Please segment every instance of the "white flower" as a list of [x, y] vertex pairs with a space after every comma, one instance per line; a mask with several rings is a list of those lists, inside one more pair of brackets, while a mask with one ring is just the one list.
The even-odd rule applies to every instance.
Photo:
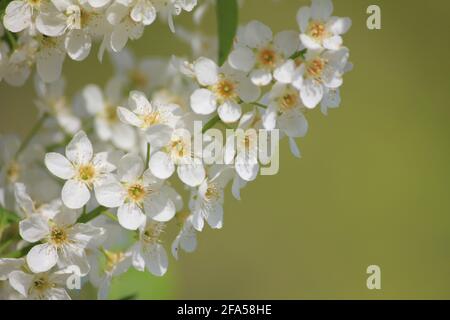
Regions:
[[117, 76], [124, 79], [124, 85], [131, 88], [144, 92], [150, 92], [156, 88], [164, 86], [168, 79], [168, 63], [166, 59], [157, 57], [138, 59], [133, 55], [131, 51], [126, 49], [119, 52], [110, 51], [112, 60]]
[[129, 99], [128, 106], [130, 109], [122, 107], [118, 107], [117, 112], [119, 117], [122, 122], [139, 128], [145, 131], [146, 140], [155, 148], [159, 148], [168, 143], [171, 137], [173, 130], [181, 117], [182, 113], [180, 107], [174, 104], [168, 104], [150, 103], [143, 92], [136, 91], [131, 91]]
[[22, 183], [16, 183], [14, 187], [15, 187], [15, 195], [16, 205], [18, 209], [18, 213], [23, 217], [29, 218], [34, 215], [39, 215], [43, 217], [48, 220], [53, 218], [61, 209], [62, 203], [59, 199], [53, 201], [49, 203], [39, 203], [32, 200], [30, 196], [27, 192], [25, 185]]
[[34, 19], [36, 18], [36, 14], [39, 10], [42, 1], [24, 0], [14, 0], [9, 3], [5, 10], [3, 21], [5, 28], [12, 32], [17, 33], [23, 31], [27, 29], [31, 29], [31, 32], [34, 28]]
[[96, 189], [96, 197], [100, 204], [109, 208], [118, 208], [118, 215], [119, 223], [125, 228], [131, 230], [136, 230], [146, 222], [146, 216], [150, 219], [157, 221], [164, 222], [171, 220], [175, 214], [175, 205], [162, 188], [163, 181], [157, 179], [151, 174], [150, 170], [145, 170], [144, 162], [141, 157], [132, 154], [128, 154], [121, 159], [118, 168], [118, 175], [117, 179], [112, 179]]
[[117, 115], [117, 105], [122, 102], [122, 97], [121, 93], [122, 89], [122, 83], [119, 78], [114, 78], [108, 82], [104, 94], [102, 91], [97, 85], [89, 85], [84, 88], [80, 96], [80, 103], [85, 110], [87, 110], [88, 114], [94, 117], [94, 128], [97, 135], [102, 141], [110, 141], [118, 148], [128, 151], [134, 149], [136, 142], [136, 135], [134, 130], [120, 121]]
[[[25, 33], [23, 33], [18, 36], [17, 42], [18, 46], [11, 52], [9, 52], [9, 57], [6, 65], [4, 66], [3, 75], [4, 80], [9, 84], [13, 86], [22, 86], [28, 78], [31, 73], [31, 67], [34, 63], [37, 50], [39, 45], [37, 41], [29, 35]], [[4, 53], [8, 52], [4, 47]]]
[[[244, 115], [239, 123], [238, 128], [234, 135], [230, 135], [227, 140], [225, 146], [225, 164], [231, 165], [234, 164], [234, 167], [237, 173], [242, 180], [248, 182], [255, 180], [259, 171], [260, 167], [258, 159], [258, 136], [257, 131], [253, 129], [255, 113], [253, 112], [249, 112]], [[236, 185], [232, 187], [235, 188], [235, 197], [239, 198], [239, 190], [242, 184], [239, 180], [235, 181]]]
[[178, 256], [179, 254], [180, 248], [186, 252], [190, 253], [194, 252], [197, 246], [196, 230], [194, 228], [192, 222], [193, 217], [192, 214], [186, 217], [184, 213], [180, 213], [180, 215], [177, 214], [177, 218], [179, 218], [181, 226], [181, 230], [173, 242], [171, 247], [174, 258], [178, 260]]
[[131, 253], [129, 252], [124, 253], [118, 252], [105, 251], [104, 253], [106, 258], [106, 267], [103, 275], [99, 281], [97, 298], [100, 300], [103, 300], [107, 299], [112, 279], [124, 273], [129, 269], [132, 264]]
[[269, 105], [263, 116], [263, 124], [265, 129], [270, 130], [277, 128], [284, 132], [289, 137], [296, 138], [305, 136], [308, 128], [308, 124], [303, 114], [304, 107], [301, 101], [299, 91], [295, 88], [293, 86], [280, 83], [276, 83], [268, 95]]
[[333, 89], [325, 88], [324, 96], [322, 101], [321, 104], [321, 111], [324, 115], [328, 115], [328, 110], [330, 109], [334, 109], [339, 107], [341, 102], [340, 92], [339, 88]]
[[16, 270], [9, 275], [9, 283], [15, 290], [21, 294], [23, 299], [30, 300], [72, 300], [65, 289], [66, 287], [67, 279], [71, 274], [63, 270], [52, 272], [32, 273]]
[[250, 74], [250, 78], [255, 85], [262, 86], [268, 85], [274, 77], [281, 82], [280, 74], [282, 70], [280, 70], [284, 62], [298, 50], [300, 45], [298, 38], [298, 32], [292, 31], [284, 31], [273, 36], [272, 32], [270, 28], [258, 21], [252, 21], [239, 30], [234, 50], [230, 54], [228, 60], [229, 64], [234, 68]]
[[194, 69], [197, 80], [201, 87], [193, 92], [191, 96], [191, 107], [194, 112], [201, 115], [209, 115], [217, 111], [222, 121], [226, 123], [233, 123], [239, 120], [242, 114], [241, 101], [246, 102], [253, 102], [259, 97], [260, 93], [259, 88], [252, 84], [250, 80], [243, 73], [233, 70], [227, 66], [219, 68], [214, 61], [206, 58], [200, 58], [194, 64]]
[[300, 8], [297, 14], [297, 21], [301, 30], [300, 38], [303, 45], [308, 49], [316, 50], [325, 48], [331, 50], [336, 50], [340, 48], [343, 42], [341, 35], [346, 33], [351, 26], [351, 19], [345, 18], [331, 17], [333, 10], [333, 5], [331, 0], [312, 0], [312, 4], [311, 7], [304, 7]]
[[306, 107], [311, 109], [316, 107], [319, 104], [323, 97], [326, 89], [337, 89], [342, 85], [343, 81], [342, 76], [346, 68], [349, 56], [349, 50], [343, 46], [342, 48], [334, 51], [319, 51], [309, 50], [305, 56], [305, 60], [297, 70], [292, 84], [298, 89], [300, 90], [300, 96], [303, 103]]
[[146, 269], [155, 276], [162, 276], [166, 273], [168, 266], [168, 259], [167, 254], [164, 248], [160, 243], [160, 238], [165, 226], [159, 222], [149, 221], [148, 223], [140, 228], [139, 241], [131, 248], [132, 258], [132, 264], [137, 270], [142, 271]]
[[195, 153], [190, 134], [187, 130], [177, 129], [172, 134], [170, 141], [163, 148], [151, 154], [149, 166], [151, 171], [155, 177], [165, 180], [172, 176], [177, 167], [177, 173], [182, 182], [193, 187], [200, 185], [203, 181], [205, 177], [205, 171], [201, 156]]
[[170, 28], [172, 32], [175, 32], [175, 28], [174, 24], [173, 17], [178, 15], [184, 10], [189, 12], [192, 11], [197, 4], [197, 0], [152, 0], [160, 13], [167, 18], [168, 23]]
[[55, 118], [60, 128], [61, 128], [67, 133], [73, 135], [81, 129], [81, 120], [73, 114], [71, 107], [68, 102], [68, 100], [64, 93], [65, 87], [65, 80], [63, 79], [47, 84], [38, 77], [35, 77], [35, 87], [38, 97], [38, 99], [34, 102], [41, 112], [49, 113]]
[[48, 6], [41, 13], [36, 22], [38, 30], [45, 35], [52, 37], [60, 36], [65, 34], [64, 47], [70, 57], [74, 60], [79, 61], [83, 60], [89, 55], [92, 44], [92, 37], [98, 35], [102, 35], [105, 30], [103, 25], [104, 19], [102, 15], [86, 1], [72, 0], [52, 0], [53, 6]]
[[45, 272], [49, 270], [57, 264], [61, 267], [66, 267], [75, 265], [79, 267], [83, 276], [89, 272], [89, 265], [85, 254], [85, 250], [95, 238], [100, 238], [104, 232], [103, 229], [80, 223], [76, 223], [79, 213], [61, 207], [61, 211], [56, 214], [53, 218], [47, 219], [41, 215], [33, 215], [26, 219], [21, 221], [19, 225], [20, 234], [23, 239], [31, 243], [40, 241], [43, 243], [34, 246], [28, 253], [26, 258], [29, 268], [35, 273]]
[[204, 221], [205, 219], [212, 229], [221, 229], [223, 226], [223, 215], [224, 193], [224, 189], [229, 180], [229, 176], [223, 171], [210, 171], [210, 177], [208, 177], [204, 180], [197, 190], [194, 190], [191, 196], [190, 207], [192, 214], [192, 226], [198, 231], [202, 231], [204, 226]]
[[52, 82], [57, 81], [60, 77], [63, 63], [65, 59], [66, 53], [64, 47], [64, 37], [42, 37], [39, 43], [39, 47], [36, 56], [36, 65], [37, 71], [40, 77], [46, 82]]
[[49, 171], [56, 176], [62, 179], [67, 180], [63, 187], [61, 195], [63, 203], [69, 208], [74, 209], [82, 208], [89, 200], [91, 196], [90, 189], [96, 188], [115, 170], [115, 166], [108, 162], [108, 155], [105, 151], [94, 155], [92, 145], [85, 133], [80, 130], [73, 138], [66, 148], [66, 157], [57, 153], [47, 153], [45, 157], [45, 163]]
[[112, 26], [112, 30], [105, 35], [104, 41], [106, 46], [116, 52], [120, 52], [125, 46], [129, 39], [135, 40], [141, 37], [145, 26], [152, 24], [156, 17], [156, 10], [152, 3], [148, 0], [117, 0], [109, 6], [106, 12], [106, 17], [108, 21]]

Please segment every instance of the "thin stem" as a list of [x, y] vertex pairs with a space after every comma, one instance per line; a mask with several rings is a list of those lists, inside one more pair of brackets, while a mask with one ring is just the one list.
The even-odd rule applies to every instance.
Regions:
[[205, 124], [202, 130], [202, 133], [204, 133], [210, 129], [217, 123], [221, 120], [220, 119], [219, 115], [216, 115]]
[[265, 105], [258, 102], [253, 102], [250, 104], [266, 109], [268, 109], [268, 106]]
[[106, 211], [108, 209], [102, 206], [100, 206], [96, 208], [88, 213], [84, 214], [79, 218], [77, 222], [80, 223], [86, 223], [91, 221], [99, 216]]
[[116, 222], [119, 222], [117, 217], [110, 212], [108, 211], [104, 211], [102, 214], [107, 217]]
[[44, 113], [41, 117], [32, 128], [31, 130], [21, 144], [14, 157], [14, 159], [17, 159], [20, 154], [26, 149], [32, 139], [41, 128], [48, 117], [48, 113]]
[[146, 158], [146, 168], [150, 167], [149, 166], [150, 156], [150, 150], [151, 148], [150, 143], [147, 143]]
[[290, 59], [294, 60], [300, 57], [304, 59], [304, 55], [305, 55], [307, 51], [305, 48], [304, 50], [298, 51], [291, 55], [289, 58]]

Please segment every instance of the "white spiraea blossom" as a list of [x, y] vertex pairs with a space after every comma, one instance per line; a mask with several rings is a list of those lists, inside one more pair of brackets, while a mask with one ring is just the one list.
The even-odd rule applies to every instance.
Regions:
[[343, 75], [348, 62], [349, 54], [349, 50], [343, 47], [334, 51], [321, 51], [311, 50], [306, 53], [304, 62], [296, 69], [292, 84], [300, 91], [300, 96], [303, 103], [306, 107], [311, 109], [316, 107], [324, 97], [324, 94], [327, 89], [337, 89], [343, 84]]
[[351, 26], [351, 20], [348, 18], [342, 18], [331, 16], [333, 11], [333, 4], [331, 0], [312, 0], [312, 5], [309, 7], [304, 7], [300, 8], [297, 14], [297, 21], [301, 31], [300, 39], [304, 47], [308, 49], [315, 50], [325, 49], [332, 50], [337, 50], [342, 46], [343, 40], [341, 36], [347, 32]]
[[149, 164], [150, 169], [154, 176], [164, 180], [170, 178], [176, 170], [181, 181], [187, 185], [192, 187], [199, 186], [203, 181], [205, 177], [205, 171], [201, 154], [197, 154], [192, 139], [191, 133], [185, 129], [179, 128], [174, 130], [169, 141], [166, 145], [152, 153]]
[[85, 133], [80, 130], [66, 147], [66, 156], [56, 153], [47, 153], [45, 157], [45, 164], [50, 172], [61, 179], [67, 180], [64, 185], [61, 194], [62, 201], [68, 208], [75, 209], [82, 208], [89, 200], [91, 196], [91, 189], [95, 189], [110, 176], [111, 172], [115, 170], [115, 166], [108, 161], [108, 152], [102, 152], [94, 155], [92, 145]]
[[28, 218], [20, 222], [20, 234], [23, 239], [31, 243], [40, 241], [44, 243], [33, 246], [33, 247], [28, 253], [26, 258], [29, 268], [36, 273], [45, 272], [49, 270], [57, 264], [61, 267], [68, 267], [74, 265], [80, 268], [81, 274], [86, 275], [89, 271], [89, 264], [85, 254], [85, 250], [93, 239], [101, 237], [104, 232], [102, 228], [97, 228], [87, 224], [77, 223], [79, 212], [78, 212], [61, 207], [60, 211], [53, 217], [49, 219], [41, 215], [32, 215]]
[[81, 106], [90, 116], [94, 117], [94, 128], [97, 135], [102, 141], [111, 141], [114, 146], [120, 149], [131, 151], [136, 144], [136, 134], [134, 130], [120, 121], [117, 115], [117, 107], [123, 100], [122, 93], [122, 81], [116, 77], [107, 82], [104, 94], [99, 86], [91, 84], [85, 87], [82, 91], [79, 98]]
[[250, 78], [255, 85], [264, 86], [269, 85], [274, 78], [280, 81], [283, 76], [283, 65], [286, 60], [298, 51], [300, 44], [298, 38], [298, 32], [292, 31], [283, 31], [273, 36], [272, 30], [267, 26], [258, 21], [252, 21], [240, 29], [237, 36], [234, 49], [230, 54], [228, 60], [229, 64], [234, 68], [250, 74]]
[[168, 266], [168, 257], [165, 248], [162, 246], [160, 237], [165, 227], [163, 223], [152, 221], [148, 221], [146, 225], [144, 225], [140, 228], [138, 241], [131, 249], [133, 267], [140, 271], [144, 271], [146, 269], [155, 276], [162, 276], [166, 273]]
[[109, 208], [118, 208], [118, 214], [119, 223], [125, 228], [131, 230], [136, 230], [144, 224], [148, 218], [161, 222], [166, 222], [172, 219], [175, 214], [175, 206], [169, 196], [163, 189], [163, 181], [156, 178], [151, 174], [150, 170], [145, 170], [145, 164], [141, 157], [132, 154], [128, 154], [121, 159], [118, 167], [117, 178], [111, 179], [96, 190], [96, 197], [100, 204]]
[[238, 121], [242, 114], [241, 102], [247, 103], [256, 101], [259, 97], [260, 93], [260, 89], [252, 83], [248, 77], [242, 72], [236, 71], [226, 65], [219, 68], [215, 62], [206, 58], [199, 58], [193, 65], [193, 70], [200, 87], [191, 94], [191, 107], [194, 112], [201, 115], [210, 115], [217, 111], [222, 121], [226, 123], [234, 123]]
[[128, 102], [128, 108], [122, 107], [118, 107], [117, 112], [119, 119], [124, 123], [138, 128], [144, 131], [147, 142], [154, 148], [159, 148], [168, 143], [176, 126], [182, 115], [180, 106], [173, 104], [150, 103], [144, 93], [137, 91], [131, 91]]

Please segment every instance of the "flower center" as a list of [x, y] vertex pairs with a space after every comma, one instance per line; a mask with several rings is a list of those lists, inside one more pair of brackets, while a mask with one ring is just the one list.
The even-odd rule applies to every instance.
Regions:
[[210, 202], [217, 200], [220, 196], [220, 190], [218, 186], [216, 184], [212, 183], [213, 184], [209, 184], [205, 193], [205, 199], [209, 202]]
[[37, 275], [34, 279], [31, 286], [30, 291], [35, 291], [39, 294], [37, 295], [41, 295], [44, 293], [49, 289], [54, 287], [55, 285], [51, 282], [49, 280], [47, 276], [45, 275]]
[[104, 253], [106, 258], [106, 271], [107, 271], [111, 272], [117, 264], [121, 262], [125, 258], [125, 254], [121, 252], [117, 252], [106, 251], [105, 249]]
[[190, 155], [190, 150], [189, 146], [186, 142], [181, 139], [174, 139], [176, 140], [172, 140], [169, 146], [169, 151], [171, 154], [173, 159], [181, 159], [189, 155]]
[[213, 91], [215, 92], [219, 99], [223, 101], [235, 98], [237, 97], [237, 93], [236, 92], [235, 93], [236, 87], [235, 83], [230, 80], [226, 79], [222, 79], [214, 86]]
[[310, 61], [307, 65], [307, 72], [311, 77], [316, 78], [320, 78], [321, 75], [324, 69], [326, 64], [326, 60], [321, 58], [315, 58], [314, 60]]
[[161, 114], [157, 111], [153, 112], [152, 112], [143, 116], [142, 115], [143, 125], [146, 129], [147, 128], [154, 125], [161, 123]]
[[293, 90], [288, 90], [290, 91], [285, 92], [285, 94], [279, 98], [279, 108], [281, 112], [283, 112], [291, 110], [297, 106], [298, 104], [299, 98], [298, 93]]
[[156, 244], [159, 240], [161, 235], [164, 230], [165, 226], [163, 223], [157, 222], [151, 222], [146, 228], [142, 235], [141, 236], [141, 240], [147, 244]]
[[140, 89], [147, 87], [149, 83], [149, 79], [147, 75], [136, 69], [129, 73], [129, 77], [134, 86]]
[[316, 21], [310, 23], [308, 29], [308, 34], [315, 39], [322, 39], [325, 37], [326, 33], [326, 29], [325, 24], [321, 22]]
[[106, 105], [104, 110], [104, 114], [103, 115], [107, 122], [111, 124], [116, 123], [118, 120], [117, 111], [116, 113], [116, 108], [110, 105]]
[[83, 182], [86, 183], [91, 183], [94, 179], [96, 174], [95, 167], [91, 164], [86, 164], [88, 165], [83, 165], [79, 166], [78, 171], [78, 179]]
[[68, 242], [68, 237], [67, 232], [64, 228], [58, 227], [54, 227], [51, 229], [50, 236], [50, 242], [56, 246], [60, 246]]
[[275, 67], [277, 60], [277, 56], [276, 52], [273, 49], [268, 48], [260, 50], [258, 57], [258, 60], [261, 66], [271, 69]]
[[127, 190], [128, 196], [129, 199], [134, 202], [141, 203], [144, 198], [147, 195], [148, 191], [143, 185], [139, 183], [134, 183], [136, 184], [129, 185]]
[[10, 181], [12, 183], [17, 182], [20, 176], [20, 167], [18, 163], [16, 162], [12, 162], [6, 171], [6, 175], [9, 182]]

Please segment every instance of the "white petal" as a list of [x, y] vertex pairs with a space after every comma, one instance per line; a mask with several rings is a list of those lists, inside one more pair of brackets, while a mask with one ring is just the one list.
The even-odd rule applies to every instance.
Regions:
[[161, 124], [157, 125], [155, 125], [146, 130], [145, 134], [145, 138], [147, 142], [151, 145], [152, 149], [158, 149], [166, 145], [170, 141], [173, 131], [173, 129], [167, 125]]
[[45, 164], [48, 170], [54, 175], [60, 178], [65, 180], [70, 179], [75, 175], [75, 171], [73, 166], [69, 160], [65, 157], [60, 154], [56, 153], [47, 153], [45, 156]]
[[280, 128], [282, 128], [289, 137], [304, 137], [308, 130], [308, 123], [304, 115], [299, 112], [288, 112], [280, 116], [278, 120]]
[[299, 33], [294, 31], [288, 30], [289, 31], [284, 31], [280, 32], [275, 36], [274, 40], [274, 44], [277, 51], [283, 53], [284, 57], [284, 58], [288, 58], [298, 50], [300, 45], [299, 37]]
[[333, 5], [331, 0], [314, 0], [312, 1], [311, 10], [311, 15], [313, 19], [318, 20], [327, 20], [331, 15], [333, 11]]
[[296, 158], [301, 158], [301, 154], [296, 142], [293, 138], [289, 138], [289, 144], [291, 152]]
[[273, 38], [273, 34], [270, 28], [264, 24], [258, 21], [250, 21], [245, 28], [245, 39], [242, 39], [245, 43], [247, 45], [251, 48], [260, 48], [267, 45]]
[[342, 37], [338, 36], [334, 36], [329, 38], [324, 39], [323, 44], [324, 48], [331, 50], [338, 50], [342, 45], [343, 41]]
[[167, 154], [163, 152], [158, 152], [151, 156], [149, 166], [151, 171], [153, 175], [160, 179], [167, 179], [172, 176], [175, 170], [175, 166], [173, 162]]
[[327, 24], [327, 26], [332, 33], [336, 35], [341, 35], [346, 33], [350, 28], [352, 24], [352, 22], [350, 18], [342, 18], [334, 17], [330, 19], [330, 20]]
[[304, 105], [308, 108], [312, 109], [316, 107], [322, 99], [323, 95], [323, 88], [321, 84], [311, 80], [306, 80], [304, 86], [301, 88], [300, 93], [301, 98]]
[[28, 274], [22, 271], [17, 271], [12, 272], [9, 277], [9, 283], [11, 286], [13, 288], [18, 292], [25, 297], [27, 297], [34, 278], [34, 276], [30, 274]]
[[211, 228], [216, 229], [221, 229], [223, 226], [223, 213], [224, 213], [222, 205], [218, 204], [216, 204], [212, 210], [208, 212], [207, 221]]
[[138, 206], [133, 203], [126, 203], [119, 207], [117, 215], [120, 225], [126, 229], [131, 230], [136, 230], [145, 223], [146, 218], [144, 214]]
[[18, 259], [10, 258], [1, 258], [0, 261], [0, 281], [3, 281], [8, 279], [10, 274], [15, 271], [21, 269], [25, 262], [23, 258]]
[[208, 115], [212, 113], [216, 110], [217, 106], [217, 100], [215, 95], [210, 90], [204, 89], [196, 89], [191, 96], [190, 101], [191, 107], [193, 111], [197, 114], [204, 115]]
[[111, 34], [110, 44], [112, 49], [116, 52], [120, 52], [125, 46], [128, 40], [129, 36], [126, 26], [124, 23], [122, 23], [117, 26], [116, 26]]
[[45, 218], [39, 214], [35, 214], [26, 219], [21, 221], [19, 225], [19, 229], [21, 237], [25, 240], [32, 243], [36, 242], [44, 238], [49, 234], [50, 230], [47, 222]]
[[168, 266], [168, 258], [165, 250], [163, 246], [159, 244], [153, 245], [153, 247], [145, 257], [146, 266], [149, 272], [156, 276], [162, 276], [166, 273]]
[[131, 91], [129, 97], [128, 102], [129, 106], [133, 111], [134, 112], [140, 115], [145, 115], [152, 112], [153, 108], [151, 104], [144, 93], [140, 91]]
[[255, 159], [247, 159], [242, 156], [238, 156], [235, 164], [236, 170], [237, 172], [242, 179], [249, 182], [255, 180], [259, 171], [259, 165]]
[[88, 1], [90, 5], [94, 8], [99, 8], [104, 6], [110, 2], [110, 0], [90, 0]]
[[168, 196], [162, 192], [159, 192], [145, 199], [144, 205], [145, 211], [148, 217], [156, 221], [161, 222], [165, 222], [169, 221], [174, 217], [175, 213], [175, 206]]
[[287, 84], [292, 82], [294, 78], [296, 70], [296, 66], [294, 61], [292, 60], [288, 60], [283, 64], [279, 67], [275, 69], [274, 74], [274, 78], [278, 81], [282, 83]]
[[311, 16], [311, 11], [309, 7], [301, 7], [297, 13], [297, 22], [299, 26], [302, 33], [305, 33], [307, 30], [309, 22], [309, 20]]
[[80, 61], [84, 60], [89, 54], [92, 44], [91, 38], [89, 34], [83, 30], [71, 30], [67, 35], [65, 39], [65, 47], [68, 54], [73, 60]]
[[143, 256], [143, 252], [141, 244], [138, 242], [133, 246], [131, 250], [132, 254], [132, 263], [133, 267], [142, 272], [143, 271], [145, 270], [145, 261]]
[[117, 123], [111, 126], [111, 133], [112, 137], [111, 140], [114, 145], [118, 148], [124, 150], [131, 150], [135, 147], [136, 143], [136, 133], [134, 128], [122, 123]]
[[249, 49], [245, 47], [238, 47], [230, 53], [230, 54], [228, 59], [229, 65], [235, 69], [240, 70], [246, 72], [248, 72], [254, 67], [256, 58], [255, 57], [254, 53]]
[[119, 180], [123, 182], [127, 182], [131, 183], [137, 181], [142, 175], [144, 171], [145, 167], [144, 162], [140, 156], [133, 154], [127, 154], [120, 160], [118, 168], [118, 174]]
[[61, 36], [65, 32], [67, 27], [65, 15], [59, 14], [56, 12], [53, 11], [46, 13], [41, 12], [36, 19], [36, 27], [38, 31], [47, 36], [54, 37]]
[[261, 69], [257, 69], [257, 70], [252, 71], [250, 75], [251, 80], [253, 83], [254, 84], [258, 86], [265, 86], [269, 84], [272, 80], [272, 75], [270, 71], [268, 70]]
[[307, 49], [314, 50], [320, 50], [321, 48], [321, 44], [311, 37], [305, 34], [301, 34], [300, 37], [301, 42]]
[[271, 130], [275, 129], [276, 125], [277, 117], [277, 107], [273, 105], [269, 105], [269, 108], [264, 112], [262, 120], [263, 120], [263, 125], [266, 130]]
[[49, 270], [56, 265], [58, 257], [57, 250], [54, 246], [46, 243], [45, 244], [37, 245], [32, 248], [27, 255], [26, 259], [27, 263], [31, 270], [35, 273], [40, 273], [45, 272]]
[[95, 188], [95, 195], [98, 202], [101, 205], [108, 208], [116, 208], [120, 206], [124, 203], [125, 197], [125, 192], [123, 186], [119, 181], [111, 180]]
[[36, 65], [39, 76], [46, 82], [50, 83], [55, 81], [59, 79], [61, 75], [62, 66], [65, 58], [65, 53], [60, 48], [56, 47], [46, 47], [40, 49], [36, 56]]
[[30, 4], [25, 1], [11, 1], [6, 8], [4, 17], [3, 21], [5, 28], [12, 32], [16, 33], [22, 31], [27, 28], [31, 25], [32, 17], [32, 8]]
[[136, 127], [140, 127], [142, 124], [142, 120], [135, 114], [129, 110], [123, 107], [118, 107], [117, 112], [119, 118], [123, 123], [131, 125]]
[[196, 162], [194, 162], [190, 164], [183, 164], [179, 165], [177, 170], [179, 178], [186, 184], [189, 186], [194, 187], [199, 186], [204, 180], [206, 176], [205, 170], [202, 164], [195, 161]]
[[87, 112], [91, 115], [95, 115], [103, 111], [105, 107], [105, 104], [102, 91], [99, 86], [93, 84], [89, 85], [88, 85], [83, 89], [81, 94], [83, 99], [84, 107], [85, 107]]
[[226, 101], [225, 103], [221, 105], [218, 109], [218, 113], [222, 121], [226, 123], [233, 123], [237, 122], [240, 118], [242, 114], [242, 109], [240, 105], [233, 101]]
[[73, 209], [79, 209], [83, 207], [89, 201], [90, 197], [90, 191], [84, 183], [73, 180], [68, 180], [64, 185], [61, 196], [63, 202], [68, 208]]
[[93, 148], [91, 143], [86, 134], [82, 131], [80, 131], [72, 138], [71, 142], [67, 145], [66, 150], [66, 155], [68, 159], [73, 163], [82, 164], [88, 163], [92, 159], [93, 155]]
[[[240, 79], [239, 84], [237, 88], [237, 92], [239, 96], [244, 102], [248, 103], [256, 101], [260, 96], [261, 92], [261, 89], [246, 77], [242, 78], [244, 79]], [[271, 76], [269, 72], [270, 78], [271, 80]]]
[[194, 68], [195, 74], [199, 83], [204, 86], [208, 86], [216, 84], [218, 81], [218, 67], [215, 62], [207, 58], [199, 58], [194, 64]]

